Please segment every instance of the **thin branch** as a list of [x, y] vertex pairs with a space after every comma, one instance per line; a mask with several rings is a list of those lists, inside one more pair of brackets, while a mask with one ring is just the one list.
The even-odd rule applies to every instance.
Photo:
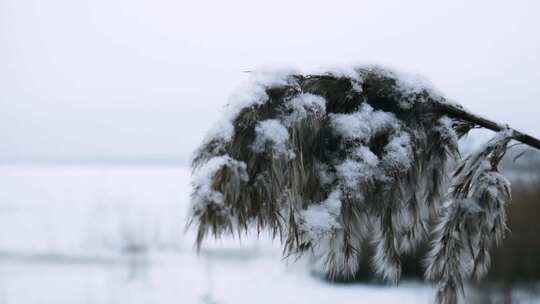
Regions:
[[[470, 113], [463, 109], [458, 107], [451, 104], [442, 103], [438, 103], [437, 106], [441, 111], [450, 116], [456, 118], [473, 123], [482, 127], [498, 132], [508, 128], [508, 126], [493, 121], [477, 115]], [[514, 134], [514, 139], [523, 143], [527, 145], [535, 148], [540, 150], [540, 139], [534, 137], [511, 128], [510, 129]]]

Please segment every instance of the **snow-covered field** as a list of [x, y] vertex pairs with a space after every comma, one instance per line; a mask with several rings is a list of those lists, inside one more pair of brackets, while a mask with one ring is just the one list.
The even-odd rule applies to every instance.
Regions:
[[305, 261], [282, 261], [279, 246], [268, 239], [250, 237], [240, 242], [231, 239], [206, 244], [198, 257], [193, 248], [193, 233], [184, 233], [189, 190], [189, 171], [183, 167], [119, 166], [112, 167], [1, 165], [0, 170], [0, 303], [26, 304], [31, 303], [78, 304], [111, 303], [298, 303], [431, 303], [434, 295], [433, 287], [416, 283], [403, 283], [398, 288], [355, 284], [340, 285], [327, 283], [310, 275]]

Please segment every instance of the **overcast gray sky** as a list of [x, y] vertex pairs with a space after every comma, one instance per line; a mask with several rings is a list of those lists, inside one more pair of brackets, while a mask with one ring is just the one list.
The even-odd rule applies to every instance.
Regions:
[[134, 0], [0, 0], [0, 160], [113, 158], [118, 159], [159, 158], [180, 159], [187, 157], [217, 117], [232, 90], [247, 76], [243, 71], [259, 67], [292, 66], [302, 69], [367, 62], [381, 64], [425, 75], [443, 92], [472, 110], [540, 137], [540, 1], [358, 1], [220, 1]]

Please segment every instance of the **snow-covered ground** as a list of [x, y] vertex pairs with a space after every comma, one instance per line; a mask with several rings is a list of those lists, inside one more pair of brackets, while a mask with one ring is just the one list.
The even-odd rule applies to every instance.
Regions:
[[416, 283], [402, 283], [398, 288], [356, 284], [330, 284], [310, 275], [305, 261], [282, 261], [279, 246], [267, 238], [248, 237], [240, 242], [233, 239], [207, 243], [198, 257], [193, 248], [193, 233], [184, 231], [189, 191], [189, 171], [183, 167], [118, 166], [114, 167], [1, 165], [0, 170], [0, 304], [52, 303], [56, 304], [133, 303], [163, 304], [170, 303], [341, 303], [431, 303], [434, 295], [433, 287]]

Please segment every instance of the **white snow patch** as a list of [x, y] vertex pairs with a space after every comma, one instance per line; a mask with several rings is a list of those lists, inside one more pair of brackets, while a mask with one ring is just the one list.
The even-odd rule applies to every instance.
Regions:
[[[425, 91], [433, 98], [437, 100], [444, 100], [444, 94], [434, 87], [430, 80], [422, 75], [414, 73], [408, 73], [403, 71], [391, 70], [392, 69], [378, 67], [378, 70], [383, 73], [387, 76], [396, 79], [396, 83], [398, 87], [402, 92], [406, 96], [413, 96], [421, 93]], [[404, 99], [399, 101], [400, 106], [405, 109], [410, 109], [415, 101], [423, 102], [426, 100], [420, 99], [415, 99], [414, 101], [410, 99]]]
[[198, 209], [205, 208], [208, 204], [223, 205], [224, 198], [222, 193], [213, 189], [212, 186], [214, 176], [218, 171], [227, 166], [239, 172], [242, 180], [247, 181], [248, 177], [246, 171], [246, 163], [235, 160], [228, 156], [220, 156], [212, 158], [207, 162], [196, 170], [192, 176], [193, 184], [195, 191], [193, 195], [193, 208]]
[[362, 79], [357, 71], [355, 66], [345, 65], [324, 65], [326, 66], [313, 67], [308, 69], [306, 72], [311, 75], [330, 75], [338, 77], [345, 77], [350, 78], [361, 83]]
[[368, 181], [375, 177], [377, 170], [376, 166], [366, 162], [348, 159], [336, 166], [336, 173], [343, 186], [345, 186], [350, 189], [357, 189], [360, 183]]
[[309, 93], [304, 93], [297, 96], [293, 99], [291, 101], [292, 104], [297, 108], [301, 107], [305, 109], [311, 109], [315, 111], [319, 111], [323, 113], [326, 111], [326, 101], [322, 96], [316, 95]]
[[337, 77], [344, 77], [349, 78], [354, 81], [352, 81], [352, 86], [354, 91], [358, 93], [362, 93], [362, 87], [361, 87], [363, 80], [360, 75], [354, 68], [348, 67], [333, 67], [333, 68], [326, 70], [328, 71], [324, 74], [328, 74]]
[[265, 67], [254, 70], [250, 74], [249, 83], [253, 84], [267, 88], [269, 87], [284, 86], [290, 84], [290, 75], [301, 74], [301, 71], [295, 68], [290, 67], [272, 68], [263, 68]]
[[225, 108], [221, 120], [211, 128], [206, 137], [206, 142], [215, 139], [221, 140], [227, 142], [231, 140], [234, 135], [233, 121], [244, 108], [259, 104], [263, 104], [269, 100], [265, 90], [270, 87], [290, 85], [290, 76], [300, 72], [295, 69], [283, 69], [263, 69], [252, 71], [248, 80], [237, 88], [231, 95]]
[[367, 104], [363, 104], [359, 111], [349, 114], [330, 114], [331, 124], [336, 132], [345, 138], [350, 139], [355, 139], [367, 141], [373, 136], [387, 129], [395, 129], [399, 127], [399, 123], [394, 115], [390, 113], [381, 111], [374, 111], [372, 107]]
[[320, 181], [322, 186], [326, 186], [331, 184], [335, 181], [336, 177], [335, 175], [330, 169], [328, 165], [321, 163], [319, 164], [318, 165], [318, 169]]
[[380, 160], [379, 160], [378, 156], [371, 151], [368, 146], [360, 146], [353, 151], [353, 154], [357, 157], [362, 160], [368, 165], [374, 167], [378, 165]]
[[293, 112], [285, 117], [285, 123], [289, 126], [299, 122], [304, 119], [308, 118], [308, 112], [314, 113], [322, 116], [322, 115], [326, 113], [326, 100], [321, 96], [308, 93], [303, 93], [293, 98], [288, 102], [291, 109]]
[[289, 139], [289, 134], [287, 129], [279, 120], [273, 119], [269, 119], [267, 120], [261, 121], [257, 124], [255, 129], [256, 133], [256, 137], [255, 141], [252, 146], [252, 148], [255, 152], [260, 153], [264, 151], [267, 144], [270, 144], [273, 150], [276, 155], [285, 155], [290, 153], [287, 148], [287, 143]]
[[502, 194], [501, 191], [502, 188], [510, 188], [511, 185], [507, 178], [498, 172], [494, 171], [489, 171], [484, 173], [480, 179], [478, 188], [484, 189], [493, 200], [499, 199], [501, 201], [506, 201], [500, 199]]
[[402, 172], [408, 170], [411, 166], [413, 158], [413, 154], [411, 144], [410, 135], [404, 132], [402, 132], [397, 135], [393, 136], [388, 144], [384, 147], [385, 153], [383, 157], [383, 162], [387, 165], [393, 168]]
[[341, 203], [340, 199], [341, 195], [341, 191], [333, 191], [327, 199], [319, 204], [310, 206], [308, 209], [304, 210], [302, 214], [303, 221], [303, 229], [307, 232], [311, 239], [320, 239], [336, 230], [340, 228], [340, 226], [336, 219], [338, 218], [341, 208]]

